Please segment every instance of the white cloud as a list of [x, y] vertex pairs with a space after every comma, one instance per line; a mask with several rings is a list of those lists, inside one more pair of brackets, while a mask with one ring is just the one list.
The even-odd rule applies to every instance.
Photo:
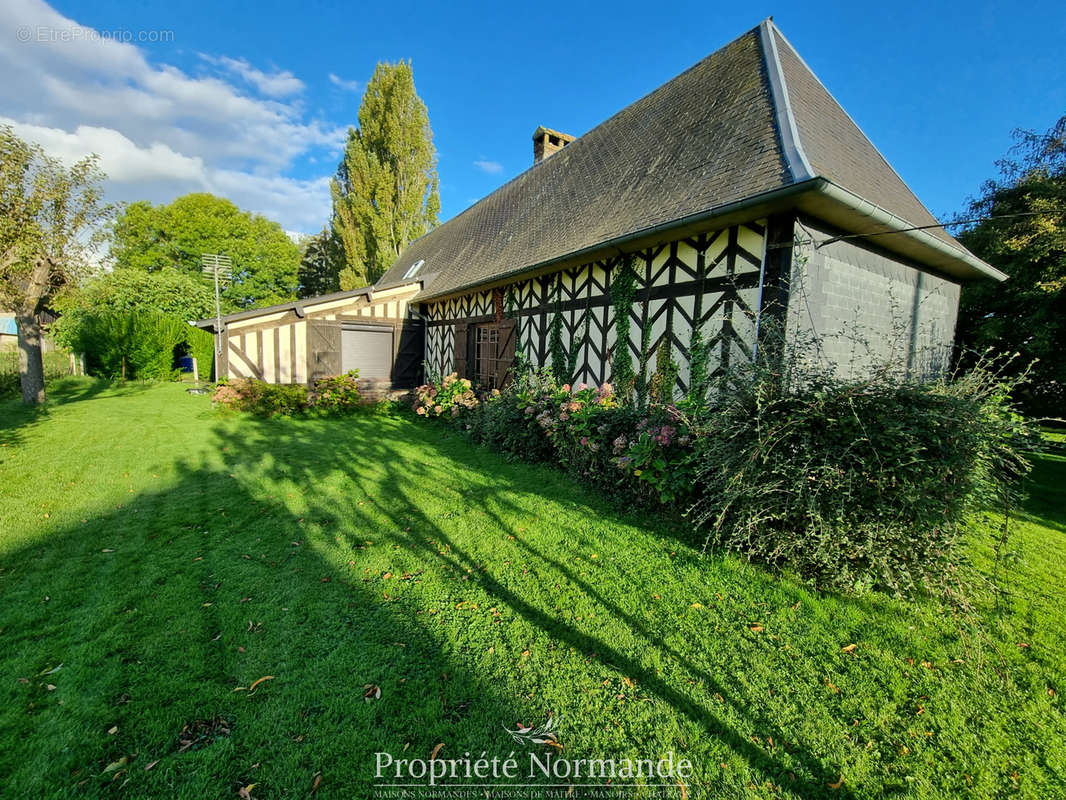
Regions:
[[345, 91], [358, 92], [362, 85], [356, 80], [347, 80], [342, 78], [334, 73], [330, 72], [328, 77], [331, 83]]
[[[296, 160], [315, 156], [324, 163], [333, 162], [343, 144], [347, 128], [309, 117], [300, 102], [290, 99], [304, 88], [303, 81], [286, 71], [263, 72], [239, 57], [213, 56], [206, 60], [224, 70], [218, 75], [193, 76], [172, 65], [151, 63], [136, 45], [99, 36], [39, 0], [6, 0], [0, 6], [0, 31], [12, 32], [0, 38], [0, 106], [6, 122], [59, 157], [70, 160], [95, 151], [108, 177], [108, 197], [118, 200], [147, 199], [161, 203], [187, 191], [210, 191], [227, 196], [242, 207], [277, 219], [287, 229], [317, 231], [329, 214], [328, 177], [301, 179], [286, 175]], [[36, 32], [25, 44], [12, 33], [24, 29]], [[64, 32], [62, 41], [39, 35], [43, 30]]]
[[199, 57], [209, 63], [220, 66], [237, 75], [256, 87], [262, 94], [272, 97], [283, 97], [299, 93], [305, 88], [304, 82], [288, 71], [280, 71], [272, 73], [266, 73], [252, 66], [246, 59], [223, 56], [213, 56], [201, 53]]
[[503, 165], [495, 161], [481, 159], [483, 160], [475, 160], [473, 163], [475, 167], [488, 174], [500, 174], [503, 170]]

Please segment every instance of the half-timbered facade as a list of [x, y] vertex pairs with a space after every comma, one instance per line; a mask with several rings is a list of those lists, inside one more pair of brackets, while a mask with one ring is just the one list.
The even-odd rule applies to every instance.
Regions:
[[[1006, 277], [965, 250], [933, 217], [768, 19], [579, 138], [540, 126], [534, 134], [534, 164], [485, 198], [409, 245], [366, 297], [353, 298], [341, 326], [391, 292], [402, 293], [407, 305], [391, 323], [424, 331], [422, 361], [430, 374], [461, 373], [485, 389], [500, 387], [518, 352], [535, 365], [552, 363], [553, 337], [565, 348], [571, 382], [596, 384], [611, 380], [618, 349], [624, 345], [645, 374], [650, 373], [664, 341], [678, 367], [675, 390], [684, 393], [690, 381], [689, 355], [696, 340], [708, 349], [711, 372], [758, 357], [769, 331], [785, 331], [787, 341], [818, 341], [810, 355], [843, 374], [858, 374], [895, 355], [912, 375], [943, 371], [951, 355], [960, 285], [968, 280]], [[230, 364], [255, 374], [261, 345], [250, 343], [237, 319], [228, 324]], [[616, 287], [622, 269], [631, 270], [625, 303]], [[306, 346], [309, 365], [317, 348], [335, 352], [333, 339]], [[392, 375], [410, 379], [417, 372], [396, 361]], [[312, 371], [290, 367], [288, 378], [302, 380]], [[618, 331], [628, 328], [629, 341], [618, 343]], [[278, 366], [273, 379], [287, 376]]]

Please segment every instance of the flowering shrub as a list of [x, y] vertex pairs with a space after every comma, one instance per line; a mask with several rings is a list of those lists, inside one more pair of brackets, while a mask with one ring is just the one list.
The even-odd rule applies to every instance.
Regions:
[[212, 401], [216, 406], [227, 409], [248, 412], [267, 417], [282, 415], [289, 416], [315, 411], [328, 412], [353, 410], [361, 405], [357, 382], [357, 371], [353, 370], [342, 375], [324, 377], [316, 380], [312, 392], [304, 384], [273, 384], [254, 379], [238, 378], [220, 381], [212, 393]]
[[308, 388], [303, 385], [270, 384], [259, 380], [243, 378], [239, 378], [220, 382], [212, 394], [212, 400], [216, 405], [227, 409], [245, 411], [268, 417], [301, 413], [308, 407]]
[[362, 402], [357, 383], [358, 377], [358, 370], [351, 370], [341, 375], [323, 377], [316, 380], [312, 391], [309, 397], [309, 406], [328, 411], [337, 411], [350, 410], [358, 406]]
[[642, 488], [663, 504], [672, 504], [692, 496], [697, 464], [687, 421], [673, 404], [657, 410], [652, 416], [642, 418], [631, 436], [621, 435], [612, 441], [612, 452], [615, 456], [614, 463], [619, 469], [633, 476]]
[[452, 373], [443, 378], [439, 383], [427, 383], [414, 390], [415, 397], [412, 409], [420, 416], [433, 417], [449, 416], [453, 418], [478, 406], [479, 402], [473, 391], [470, 380], [458, 377], [457, 373]]

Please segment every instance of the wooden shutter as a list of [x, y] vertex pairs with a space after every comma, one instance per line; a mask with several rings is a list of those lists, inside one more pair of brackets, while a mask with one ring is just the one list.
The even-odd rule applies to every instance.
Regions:
[[321, 377], [340, 374], [342, 366], [341, 357], [341, 324], [332, 320], [308, 319], [307, 347], [308, 379], [309, 384]]
[[496, 381], [496, 386], [502, 388], [514, 377], [509, 374], [514, 364], [516, 345], [516, 320], [505, 318], [499, 325], [500, 332], [497, 350]]
[[426, 354], [425, 345], [426, 327], [420, 320], [405, 320], [399, 332], [399, 341], [392, 376], [393, 388], [407, 388], [415, 386], [423, 382], [422, 367]]
[[461, 377], [468, 377], [469, 347], [469, 338], [468, 333], [469, 325], [465, 320], [455, 323], [454, 334], [454, 371]]

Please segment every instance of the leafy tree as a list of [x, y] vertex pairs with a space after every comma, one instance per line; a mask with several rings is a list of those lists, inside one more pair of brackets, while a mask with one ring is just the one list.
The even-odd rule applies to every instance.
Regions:
[[204, 193], [193, 193], [178, 198], [168, 205], [153, 206], [146, 202], [135, 202], [125, 207], [114, 225], [111, 253], [117, 267], [156, 272], [170, 266], [191, 275], [201, 275], [201, 256], [205, 253], [220, 253], [230, 256], [233, 266], [233, 280], [223, 294], [223, 310], [264, 306], [293, 299], [296, 295], [300, 250], [278, 224], [262, 216], [241, 210], [229, 200]]
[[389, 267], [408, 243], [424, 234], [436, 224], [439, 211], [439, 200], [435, 150], [426, 107], [416, 93], [410, 63], [401, 62], [397, 64], [379, 63], [367, 87], [358, 114], [359, 127], [349, 130], [344, 156], [331, 186], [333, 202], [333, 229], [344, 248], [345, 266], [340, 279], [341, 289], [359, 288], [378, 279]]
[[59, 293], [52, 304], [61, 316], [51, 327], [51, 333], [61, 345], [78, 352], [84, 352], [82, 344], [85, 340], [84, 327], [94, 324], [91, 318], [102, 315], [163, 314], [178, 320], [183, 324], [189, 321], [213, 316], [215, 312], [213, 288], [201, 277], [168, 267], [152, 272], [131, 268], [121, 268], [99, 274], [77, 287], [70, 287]]
[[340, 275], [344, 267], [344, 256], [342, 246], [329, 227], [325, 227], [320, 233], [310, 237], [303, 243], [301, 259], [298, 276], [298, 295], [302, 298], [315, 296], [340, 291]]
[[45, 154], [39, 146], [22, 141], [9, 126], [0, 126], [0, 306], [14, 313], [18, 330], [20, 379], [23, 399], [26, 404], [42, 403], [45, 397], [40, 314], [59, 288], [78, 279], [88, 269], [91, 254], [100, 241], [101, 224], [112, 210], [102, 200], [100, 187], [103, 177], [95, 156], [88, 157], [69, 167]]
[[1030, 413], [1063, 416], [1066, 405], [1066, 189], [1066, 115], [1049, 132], [1015, 131], [1016, 144], [1008, 157], [999, 163], [1001, 177], [986, 182], [979, 197], [971, 201], [963, 216], [987, 218], [960, 233], [959, 240], [980, 257], [1011, 276], [1004, 283], [983, 282], [963, 287], [958, 336], [961, 346], [979, 350], [989, 347], [1020, 354], [1015, 362], [1020, 370], [1035, 360], [1028, 396], [1022, 399]]

